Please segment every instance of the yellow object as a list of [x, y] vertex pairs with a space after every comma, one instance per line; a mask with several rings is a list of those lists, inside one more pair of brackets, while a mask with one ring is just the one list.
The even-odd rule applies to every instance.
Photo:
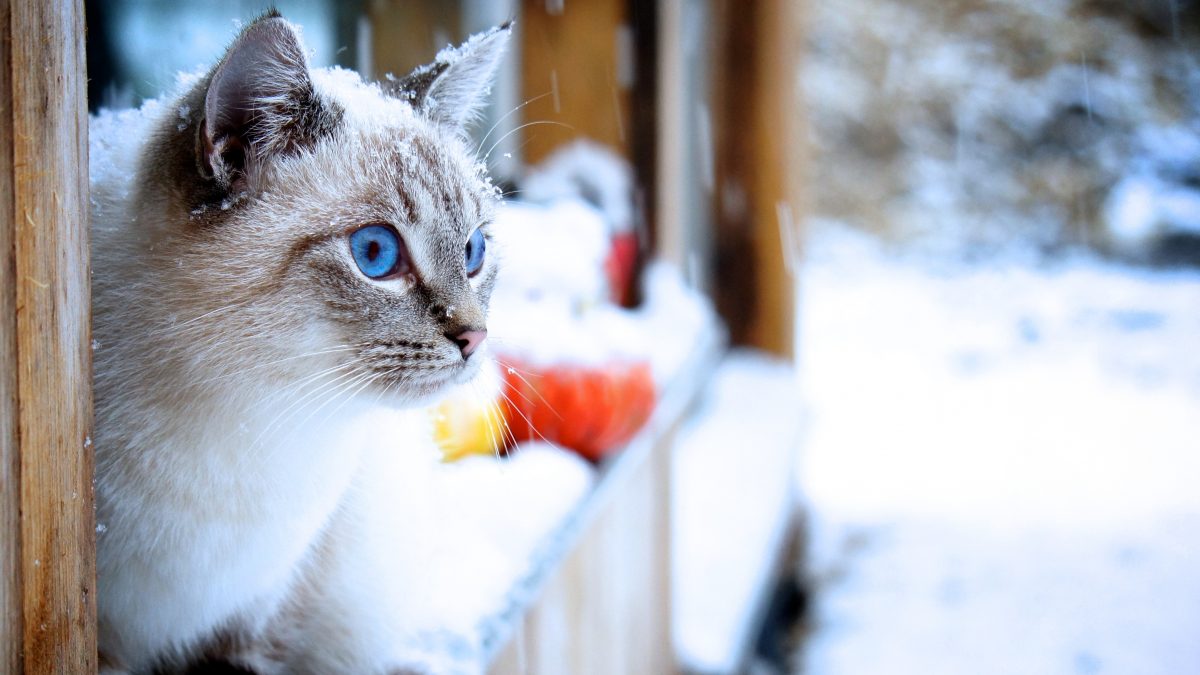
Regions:
[[483, 365], [475, 379], [452, 394], [440, 404], [430, 409], [432, 418], [434, 439], [442, 452], [444, 461], [451, 462], [473, 455], [498, 456], [504, 446], [507, 427], [504, 409], [500, 402], [502, 382], [498, 367], [494, 361]]
[[498, 455], [503, 446], [506, 429], [503, 410], [496, 401], [485, 402], [451, 399], [433, 408], [434, 438], [442, 452], [444, 461], [455, 461], [470, 455]]

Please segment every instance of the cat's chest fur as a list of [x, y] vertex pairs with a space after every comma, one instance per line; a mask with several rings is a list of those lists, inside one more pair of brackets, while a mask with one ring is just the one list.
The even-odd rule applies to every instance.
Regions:
[[129, 480], [154, 483], [153, 491], [132, 493], [123, 485], [103, 486], [113, 496], [105, 501], [101, 516], [105, 530], [100, 536], [118, 539], [100, 549], [101, 604], [122, 607], [125, 616], [120, 635], [107, 636], [127, 653], [157, 653], [174, 646], [203, 642], [218, 624], [225, 631], [255, 632], [265, 626], [297, 583], [302, 565], [344, 497], [354, 475], [361, 467], [353, 436], [344, 424], [324, 422], [297, 425], [259, 444], [253, 457], [238, 456], [253, 435], [264, 431], [278, 412], [269, 408], [254, 416], [236, 420], [228, 409], [210, 417], [202, 407], [194, 411], [197, 428], [181, 446], [157, 448], [172, 462], [168, 473], [155, 466], [129, 465], [120, 468]]

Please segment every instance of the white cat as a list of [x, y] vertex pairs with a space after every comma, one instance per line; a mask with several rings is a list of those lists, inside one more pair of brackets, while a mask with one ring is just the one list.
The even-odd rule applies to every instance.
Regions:
[[108, 130], [102, 144], [126, 146], [93, 162], [93, 241], [100, 663], [106, 672], [182, 672], [212, 660], [259, 672], [369, 673], [400, 672], [413, 664], [414, 592], [422, 571], [404, 566], [406, 513], [396, 494], [421, 489], [402, 465], [425, 440], [419, 423], [396, 424], [362, 414], [379, 400], [397, 407], [418, 405], [473, 376], [480, 360], [496, 263], [486, 250], [497, 193], [466, 143], [464, 129], [482, 103], [511, 32], [507, 25], [473, 38], [403, 79], [377, 87], [344, 70], [309, 70], [296, 29], [273, 12], [248, 25], [213, 70], [161, 113], [147, 132], [135, 124]]

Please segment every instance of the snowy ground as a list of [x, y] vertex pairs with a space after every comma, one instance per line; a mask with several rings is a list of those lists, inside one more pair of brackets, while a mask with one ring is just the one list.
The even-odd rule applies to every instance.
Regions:
[[1200, 273], [1138, 270], [1080, 258], [1042, 267], [1016, 263], [980, 268], [935, 270], [929, 261], [894, 259], [844, 231], [818, 233], [803, 281], [801, 368], [812, 417], [799, 475], [811, 525], [810, 572], [817, 583], [811, 637], [798, 659], [798, 670], [815, 675], [896, 673], [1200, 673]]

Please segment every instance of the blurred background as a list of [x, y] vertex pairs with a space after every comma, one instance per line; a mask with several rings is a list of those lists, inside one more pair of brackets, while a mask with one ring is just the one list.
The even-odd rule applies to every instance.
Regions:
[[[460, 600], [443, 626], [463, 669], [488, 672], [1109, 673], [1200, 673], [1200, 89], [1200, 6], [1190, 0], [851, 0], [281, 1], [273, 4], [302, 29], [313, 66], [354, 68], [368, 81], [405, 73], [473, 33], [515, 18], [515, 38], [473, 142], [509, 202], [497, 226], [507, 262], [490, 325], [497, 365], [489, 380], [433, 411], [446, 461], [433, 482], [450, 508], [434, 510], [442, 548], [489, 564], [453, 567], [433, 590]], [[266, 2], [88, 1], [89, 107], [116, 111], [176, 91], [178, 72], [205, 72]]]

